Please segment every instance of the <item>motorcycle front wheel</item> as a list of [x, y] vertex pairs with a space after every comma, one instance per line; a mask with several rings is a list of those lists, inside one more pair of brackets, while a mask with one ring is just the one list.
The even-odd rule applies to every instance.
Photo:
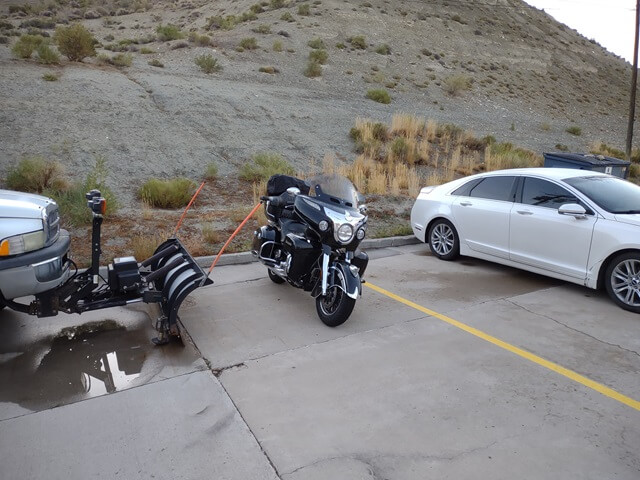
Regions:
[[[346, 295], [344, 289], [339, 286], [333, 286], [328, 289], [326, 295], [321, 295], [316, 298], [316, 307], [318, 315], [324, 324], [330, 327], [335, 327], [344, 323], [349, 317], [355, 305], [356, 300]], [[342, 285], [344, 285], [344, 281], [341, 281]], [[343, 274], [339, 273], [340, 277]]]

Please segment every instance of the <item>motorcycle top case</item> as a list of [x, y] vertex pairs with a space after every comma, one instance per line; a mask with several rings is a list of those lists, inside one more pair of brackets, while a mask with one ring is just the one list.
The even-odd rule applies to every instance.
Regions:
[[295, 187], [299, 189], [301, 194], [308, 195], [311, 186], [305, 181], [288, 175], [277, 174], [270, 177], [267, 184], [267, 196], [278, 196], [285, 192], [289, 187]]

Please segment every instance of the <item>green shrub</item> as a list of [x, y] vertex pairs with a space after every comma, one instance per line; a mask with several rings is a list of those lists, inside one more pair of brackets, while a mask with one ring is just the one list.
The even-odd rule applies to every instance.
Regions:
[[261, 13], [262, 13], [265, 11], [262, 5], [258, 3], [259, 4], [255, 4], [250, 7], [250, 11], [251, 11], [256, 14]]
[[25, 59], [30, 58], [34, 51], [36, 51], [39, 46], [45, 43], [45, 38], [39, 35], [35, 35], [23, 34], [12, 47], [12, 52], [16, 57]]
[[71, 61], [80, 61], [86, 57], [91, 56], [95, 56], [96, 52], [94, 46], [95, 40], [89, 31], [82, 24], [75, 24], [68, 27], [60, 26], [57, 27], [53, 37], [59, 51]]
[[290, 22], [294, 22], [295, 20], [290, 12], [286, 12], [281, 15], [280, 20]]
[[560, 151], [568, 151], [569, 149], [569, 147], [567, 145], [558, 143], [558, 144], [555, 145], [555, 148]]
[[309, 54], [309, 59], [310, 61], [314, 61], [320, 64], [324, 64], [327, 62], [328, 58], [328, 54], [326, 50], [320, 49], [318, 50], [312, 50]]
[[155, 58], [151, 60], [147, 63], [151, 66], [162, 68], [164, 68], [164, 64], [158, 59], [155, 59]]
[[201, 69], [204, 73], [208, 74], [221, 71], [223, 67], [211, 54], [202, 54], [195, 57], [194, 61]]
[[209, 46], [211, 43], [211, 39], [209, 36], [205, 35], [200, 35], [195, 32], [190, 32], [188, 38], [189, 41], [196, 44], [200, 46]]
[[127, 67], [131, 66], [132, 62], [133, 56], [130, 54], [119, 53], [111, 58], [110, 61], [111, 64], [117, 67]]
[[457, 74], [448, 77], [444, 79], [443, 84], [443, 88], [448, 95], [455, 96], [459, 95], [464, 91], [470, 90], [472, 84], [472, 80], [469, 76], [462, 74]]
[[284, 0], [271, 0], [270, 3], [271, 9], [279, 9], [284, 7], [286, 3], [286, 1]]
[[240, 178], [247, 181], [256, 182], [269, 179], [273, 174], [284, 174], [293, 175], [295, 172], [292, 166], [278, 154], [274, 153], [259, 153], [252, 156], [252, 163], [245, 163], [240, 170]]
[[311, 40], [308, 42], [308, 46], [312, 48], [313, 49], [325, 49], [326, 47], [322, 39], [318, 38]]
[[389, 104], [391, 102], [391, 98], [389, 94], [386, 90], [382, 89], [372, 89], [367, 91], [366, 97], [379, 103], [385, 104]]
[[614, 147], [608, 145], [602, 142], [590, 145], [590, 153], [604, 155], [621, 159], [626, 159], [626, 153], [623, 151]]
[[68, 187], [62, 167], [59, 163], [46, 160], [42, 157], [38, 156], [23, 158], [16, 166], [9, 169], [7, 174], [6, 181], [7, 187], [12, 190], [35, 193], [42, 193], [45, 189], [62, 190]]
[[273, 51], [278, 52], [282, 52], [283, 48], [283, 45], [281, 41], [279, 40], [277, 40], [273, 42]]
[[46, 81], [56, 81], [60, 78], [55, 74], [51, 73], [45, 73], [47, 74], [43, 74], [42, 78]]
[[276, 68], [272, 66], [264, 66], [259, 68], [259, 72], [271, 74], [274, 74], [279, 73], [279, 70]]
[[344, 43], [340, 42], [335, 45], [337, 47], [335, 48], [341, 49], [341, 50], [346, 48], [346, 45]]
[[146, 47], [142, 47], [139, 53], [142, 54], [153, 54], [154, 52], [153, 50]]
[[45, 44], [41, 44], [37, 49], [38, 59], [39, 63], [48, 65], [55, 64], [60, 64], [60, 58], [57, 52], [50, 47], [50, 46]]
[[391, 142], [390, 146], [390, 150], [394, 157], [402, 162], [406, 159], [409, 152], [409, 146], [406, 140], [402, 137], [397, 137]]
[[69, 188], [63, 190], [47, 189], [42, 193], [53, 198], [58, 203], [63, 221], [75, 226], [87, 225], [91, 223], [92, 219], [91, 213], [87, 207], [85, 193], [91, 190], [96, 189], [100, 191], [102, 196], [107, 202], [107, 210], [106, 215], [110, 215], [116, 213], [119, 208], [119, 203], [114, 193], [106, 184], [106, 179], [108, 172], [106, 166], [106, 159], [101, 156], [97, 156], [95, 165], [87, 175], [84, 181], [75, 183]]
[[145, 202], [154, 207], [165, 208], [178, 208], [187, 205], [195, 191], [196, 186], [194, 182], [183, 177], [166, 180], [162, 180], [155, 178], [149, 180], [138, 190], [138, 197]]
[[360, 35], [361, 36], [355, 36], [348, 39], [348, 41], [354, 48], [363, 50], [367, 48], [366, 40], [364, 36]]
[[165, 25], [160, 25], [156, 28], [156, 32], [160, 41], [169, 41], [174, 40], [181, 39], [185, 36], [177, 26], [170, 24]]
[[209, 30], [214, 29], [230, 30], [234, 28], [237, 22], [236, 16], [230, 15], [226, 17], [218, 16], [213, 16], [208, 18], [207, 23], [205, 28]]
[[629, 167], [629, 177], [632, 178], [637, 179], [640, 175], [640, 164], [636, 163], [632, 163]]
[[239, 47], [249, 50], [254, 50], [258, 48], [258, 44], [256, 38], [254, 37], [248, 37], [242, 39], [239, 44]]
[[375, 49], [376, 53], [383, 55], [389, 55], [391, 52], [390, 46], [386, 44], [382, 44]]
[[580, 127], [576, 126], [571, 126], [565, 129], [566, 132], [572, 135], [579, 136], [580, 136], [582, 132]]
[[252, 29], [253, 32], [261, 34], [270, 34], [271, 32], [271, 26], [264, 24], [259, 25], [259, 26]]
[[322, 75], [322, 68], [321, 64], [316, 61], [309, 60], [303, 72], [304, 76], [311, 78], [318, 77]]
[[300, 4], [297, 11], [298, 15], [305, 16], [309, 16], [311, 13], [309, 4]]
[[206, 168], [205, 171], [205, 179], [208, 180], [214, 180], [217, 178], [218, 174], [218, 168], [216, 164], [214, 163], [209, 163]]

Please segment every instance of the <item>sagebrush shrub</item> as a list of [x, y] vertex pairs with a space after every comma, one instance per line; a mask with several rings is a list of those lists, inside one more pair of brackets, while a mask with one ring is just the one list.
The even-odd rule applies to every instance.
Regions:
[[37, 54], [39, 63], [48, 65], [55, 64], [60, 64], [60, 58], [57, 52], [50, 47], [49, 45], [45, 44], [41, 44], [37, 49]]
[[318, 77], [322, 75], [322, 68], [321, 64], [314, 60], [310, 60], [307, 64], [303, 72], [304, 76], [311, 78]]
[[457, 74], [448, 77], [444, 79], [443, 83], [443, 87], [446, 93], [452, 96], [458, 96], [464, 91], [471, 89], [472, 84], [472, 80], [469, 76], [462, 74]]
[[160, 41], [169, 41], [174, 40], [181, 39], [185, 36], [177, 26], [170, 24], [165, 25], [160, 25], [156, 28], [156, 32]]
[[95, 40], [91, 33], [82, 24], [75, 24], [68, 27], [60, 26], [57, 27], [53, 37], [59, 51], [71, 61], [80, 61], [86, 57], [95, 56], [96, 52], [94, 46]]
[[576, 126], [569, 126], [565, 131], [571, 135], [580, 136], [582, 132], [580, 127]]
[[278, 154], [274, 153], [257, 153], [252, 158], [252, 162], [242, 165], [239, 176], [243, 180], [255, 182], [263, 180], [265, 181], [275, 174], [284, 174], [293, 175], [295, 172], [292, 166]]
[[41, 45], [45, 44], [45, 38], [39, 35], [35, 35], [23, 34], [12, 47], [12, 53], [19, 58], [25, 59], [30, 58], [34, 51]]
[[310, 61], [314, 61], [320, 64], [324, 64], [327, 62], [328, 58], [328, 54], [326, 50], [320, 49], [318, 50], [312, 50], [309, 54], [309, 59]]
[[184, 177], [181, 177], [168, 180], [162, 180], [155, 178], [149, 180], [138, 190], [138, 197], [151, 206], [162, 208], [178, 208], [187, 205], [195, 191], [196, 186], [194, 182]]
[[308, 42], [308, 46], [312, 48], [313, 49], [327, 49], [323, 40], [319, 38], [314, 38], [316, 39], [313, 39]]
[[376, 53], [383, 55], [389, 55], [391, 52], [390, 46], [386, 44], [382, 44], [375, 49]]
[[389, 104], [391, 102], [391, 98], [389, 94], [386, 90], [382, 89], [372, 89], [367, 91], [366, 97], [379, 103], [385, 104]]
[[41, 193], [46, 189], [59, 190], [63, 190], [68, 187], [62, 167], [58, 162], [45, 160], [43, 157], [37, 156], [23, 158], [16, 166], [9, 169], [6, 179], [7, 187], [12, 190], [35, 193]]
[[195, 57], [194, 61], [201, 69], [204, 73], [208, 74], [221, 71], [224, 68], [220, 64], [217, 59], [210, 54], [202, 54]]
[[249, 50], [254, 50], [258, 48], [257, 38], [253, 37], [248, 37], [242, 39], [239, 44], [239, 47]]
[[298, 15], [304, 16], [308, 16], [311, 15], [310, 6], [309, 4], [300, 4], [297, 11]]
[[354, 48], [363, 50], [367, 48], [366, 41], [365, 37], [360, 35], [361, 36], [355, 36], [348, 39], [349, 42]]

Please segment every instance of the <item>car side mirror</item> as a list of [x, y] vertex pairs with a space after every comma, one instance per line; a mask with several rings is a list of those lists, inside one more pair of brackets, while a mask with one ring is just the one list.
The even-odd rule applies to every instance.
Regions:
[[558, 209], [558, 213], [562, 215], [566, 215], [575, 217], [577, 219], [586, 219], [586, 211], [584, 207], [578, 204], [574, 203], [569, 204], [565, 204], [561, 205]]
[[295, 196], [299, 194], [300, 194], [300, 189], [296, 187], [290, 187], [286, 190], [288, 194]]

